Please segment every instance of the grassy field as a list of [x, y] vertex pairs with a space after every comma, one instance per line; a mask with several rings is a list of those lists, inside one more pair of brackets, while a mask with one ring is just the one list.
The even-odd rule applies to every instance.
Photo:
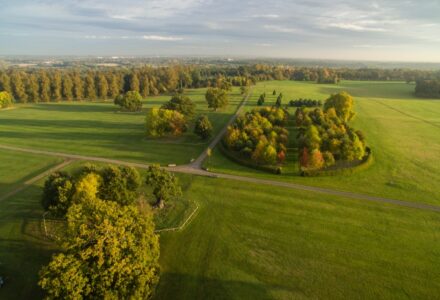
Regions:
[[[0, 276], [5, 277], [6, 285], [0, 289], [0, 299], [32, 299], [39, 298], [40, 293], [36, 285], [38, 271], [43, 264], [47, 263], [54, 246], [42, 239], [40, 223], [42, 212], [40, 207], [41, 187], [36, 184], [17, 194], [0, 202]], [[4, 151], [0, 151], [0, 197], [20, 186], [27, 180], [43, 172], [61, 161], [56, 159], [39, 156]]]
[[195, 178], [186, 197], [199, 201], [201, 208], [193, 222], [182, 232], [161, 234], [161, 279], [156, 299], [380, 299], [434, 299], [440, 294], [440, 283], [435, 279], [440, 277], [440, 220], [438, 214], [410, 209], [301, 192], [216, 179]]
[[[159, 139], [147, 139], [145, 132], [145, 110], [152, 107], [158, 107], [170, 99], [170, 95], [150, 98], [144, 101], [144, 111], [140, 113], [126, 113], [118, 112], [118, 108], [111, 103], [74, 103], [56, 103], [21, 106], [17, 109], [0, 112], [0, 144], [4, 144], [64, 152], [151, 163], [153, 162], [165, 164], [172, 163], [181, 164], [188, 163], [192, 158], [196, 158], [204, 149], [209, 142], [203, 142], [192, 133], [192, 126], [185, 135], [176, 139], [165, 138]], [[229, 119], [235, 111], [242, 98], [239, 94], [237, 88], [232, 91], [229, 108], [215, 112], [208, 108], [204, 99], [205, 89], [187, 90], [187, 94], [197, 105], [196, 114], [207, 114], [214, 127], [214, 132], [219, 131]]]
[[[297, 155], [294, 149], [290, 149], [285, 175], [279, 176], [267, 174], [237, 165], [226, 158], [216, 151], [210, 161], [209, 168], [214, 171], [251, 176], [270, 178], [332, 188], [381, 196], [436, 204], [440, 204], [440, 191], [437, 186], [440, 179], [440, 100], [421, 100], [413, 97], [414, 85], [398, 82], [355, 82], [345, 81], [338, 85], [320, 85], [309, 83], [285, 81], [287, 82], [267, 82], [259, 83], [254, 90], [253, 96], [248, 106], [248, 110], [255, 107], [259, 95], [265, 91], [268, 95], [267, 104], [274, 103], [276, 96], [270, 95], [273, 90], [283, 93], [285, 105], [290, 99], [307, 98], [323, 100], [333, 93], [343, 90], [347, 91], [354, 96], [357, 116], [352, 125], [357, 129], [361, 129], [365, 134], [369, 145], [373, 150], [375, 161], [374, 165], [367, 170], [350, 176], [323, 177], [317, 178], [303, 178], [298, 175]], [[290, 139], [296, 138], [292, 135]]]

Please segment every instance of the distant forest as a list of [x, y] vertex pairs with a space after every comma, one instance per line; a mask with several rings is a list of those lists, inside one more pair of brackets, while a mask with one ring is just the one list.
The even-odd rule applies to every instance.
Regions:
[[154, 95], [174, 93], [180, 89], [216, 86], [227, 81], [233, 86], [249, 86], [259, 81], [278, 80], [312, 81], [319, 83], [336, 83], [340, 80], [370, 80], [385, 81], [396, 80], [409, 82], [418, 82], [416, 94], [425, 97], [431, 97], [429, 92], [424, 90], [434, 90], [436, 97], [440, 95], [440, 91], [430, 85], [419, 85], [423, 82], [437, 82], [440, 78], [440, 72], [403, 69], [365, 69], [274, 66], [262, 64], [240, 66], [190, 65], [179, 65], [155, 67], [146, 66], [129, 68], [119, 67], [71, 68], [25, 68], [11, 67], [0, 71], [0, 91], [9, 92], [18, 103], [37, 102], [108, 99], [113, 99], [120, 94], [129, 91], [137, 91], [144, 97]]

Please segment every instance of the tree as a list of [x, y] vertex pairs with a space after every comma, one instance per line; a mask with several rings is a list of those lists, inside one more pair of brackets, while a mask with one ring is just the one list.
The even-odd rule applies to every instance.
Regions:
[[194, 129], [194, 133], [204, 140], [208, 139], [212, 136], [213, 128], [211, 123], [206, 115], [202, 115], [196, 120]]
[[227, 107], [228, 103], [228, 96], [225, 90], [224, 90], [217, 88], [209, 88], [206, 93], [205, 96], [209, 108], [213, 108], [215, 112], [218, 108], [220, 108]]
[[67, 173], [63, 172], [55, 172], [49, 176], [44, 185], [43, 193], [42, 198], [42, 205], [45, 210], [48, 211], [57, 216], [65, 216], [71, 204], [72, 198], [74, 192], [74, 188], [72, 179]]
[[39, 284], [46, 293], [48, 299], [147, 299], [151, 297], [159, 278], [159, 244], [158, 237], [154, 232], [154, 225], [151, 211], [141, 211], [133, 205], [121, 206], [111, 201], [105, 201], [95, 198], [80, 201], [72, 206], [67, 213], [67, 227], [62, 246], [64, 253], [54, 255], [50, 263], [41, 269]]
[[139, 92], [140, 88], [140, 84], [138, 76], [136, 72], [133, 72], [130, 77], [129, 80], [129, 87], [130, 91], [132, 91]]
[[164, 109], [152, 108], [148, 113], [146, 119], [146, 127], [147, 135], [153, 137], [161, 137], [167, 135], [176, 136], [180, 135], [187, 130], [187, 121], [185, 117], [180, 113], [176, 111]]
[[62, 95], [65, 100], [70, 101], [72, 100], [73, 96], [73, 84], [71, 76], [67, 73], [64, 73], [62, 79]]
[[52, 100], [53, 100], [58, 102], [62, 100], [62, 80], [60, 72], [58, 70], [53, 72], [51, 80], [51, 90]]
[[95, 82], [93, 74], [90, 71], [85, 78], [85, 98], [89, 100], [95, 100], [96, 98], [96, 93]]
[[272, 96], [273, 94], [274, 96], [277, 94], [276, 90], [273, 90]]
[[11, 76], [11, 79], [12, 91], [15, 99], [23, 103], [27, 103], [27, 96], [25, 87], [22, 74], [20, 71], [14, 71]]
[[82, 100], [84, 97], [84, 88], [83, 81], [79, 72], [75, 71], [73, 74], [73, 94], [76, 100]]
[[177, 198], [182, 195], [182, 191], [177, 178], [171, 173], [163, 169], [158, 165], [151, 165], [148, 169], [146, 176], [146, 184], [151, 186], [153, 194], [156, 200], [155, 207], [162, 208], [165, 204], [167, 202], [173, 198]]
[[140, 175], [136, 169], [129, 167], [124, 167], [108, 166], [101, 171], [100, 173], [102, 180], [98, 194], [99, 199], [114, 201], [121, 205], [128, 205], [133, 204], [137, 200], [138, 194], [138, 190], [141, 185], [141, 179]]
[[120, 93], [120, 84], [119, 79], [117, 75], [112, 73], [112, 74], [109, 75], [109, 80], [107, 81], [111, 83], [109, 85], [109, 89], [108, 93], [109, 97], [113, 99], [117, 97]]
[[0, 75], [0, 91], [5, 91], [9, 93], [13, 92], [12, 91], [11, 87], [10, 78], [6, 72], [1, 72]]
[[140, 92], [142, 96], [142, 97], [146, 98], [150, 93], [150, 86], [149, 79], [147, 75], [143, 75], [140, 84]]
[[41, 70], [39, 74], [40, 82], [40, 97], [41, 101], [45, 102], [49, 102], [50, 101], [51, 93], [51, 86], [50, 79], [45, 70]]
[[174, 95], [170, 101], [166, 103], [162, 106], [163, 109], [174, 110], [179, 112], [184, 115], [187, 119], [191, 119], [193, 118], [195, 113], [196, 105], [189, 97], [181, 95]]
[[354, 116], [355, 114], [353, 110], [353, 99], [348, 93], [344, 92], [339, 92], [341, 93], [334, 94], [327, 99], [324, 105], [324, 110], [326, 113], [329, 109], [334, 108], [338, 117], [343, 121], [346, 122], [350, 121]]
[[1, 91], [3, 92], [0, 92], [0, 108], [6, 108], [12, 106], [13, 102], [13, 99], [11, 94], [5, 91]]
[[108, 95], [109, 86], [108, 85], [107, 79], [103, 73], [100, 73], [97, 77], [97, 82], [98, 98], [101, 99], [107, 99]]
[[28, 83], [27, 87], [29, 99], [30, 101], [35, 103], [39, 102], [39, 85], [37, 76], [35, 74], [31, 74], [28, 78]]
[[277, 98], [275, 106], [277, 107], [281, 107], [282, 101], [283, 96], [281, 92]]
[[133, 112], [141, 111], [142, 109], [142, 96], [136, 91], [130, 91], [122, 95], [120, 95], [116, 97], [114, 101], [115, 105], [119, 105], [123, 110]]

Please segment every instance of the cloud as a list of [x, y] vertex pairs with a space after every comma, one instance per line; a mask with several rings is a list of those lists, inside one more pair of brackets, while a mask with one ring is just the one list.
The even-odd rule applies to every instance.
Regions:
[[327, 25], [329, 26], [327, 27], [331, 27], [345, 30], [363, 32], [383, 32], [387, 31], [387, 29], [379, 27], [369, 27], [358, 24], [352, 23], [331, 23]]
[[145, 40], [160, 41], [180, 41], [184, 39], [181, 37], [166, 36], [154, 35], [145, 35], [141, 38]]
[[270, 31], [284, 33], [292, 33], [299, 32], [299, 30], [295, 28], [281, 26], [279, 25], [264, 25], [263, 28]]
[[257, 14], [252, 16], [252, 17], [255, 18], [272, 19], [276, 19], [281, 17], [277, 14]]

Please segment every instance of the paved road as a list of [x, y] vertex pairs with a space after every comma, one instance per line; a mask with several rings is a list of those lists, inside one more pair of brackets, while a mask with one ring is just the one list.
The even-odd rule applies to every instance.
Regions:
[[[310, 186], [293, 183], [270, 180], [234, 175], [209, 172], [195, 168], [189, 165], [172, 168], [164, 168], [170, 171], [201, 176], [229, 179], [244, 182], [268, 185], [318, 193], [366, 201], [392, 204], [405, 207], [431, 211], [440, 212], [440, 206], [412, 202], [368, 195], [351, 192], [337, 190]], [[31, 149], [17, 147], [4, 145], [0, 145], [0, 149], [30, 153], [64, 158], [72, 160], [83, 160], [107, 163], [112, 164], [130, 166], [145, 169], [150, 166], [147, 164], [137, 163], [91, 156], [79, 155]]]
[[[235, 113], [229, 121], [225, 126], [217, 135], [211, 142], [208, 147], [210, 149], [214, 149], [216, 146], [220, 141], [225, 134], [229, 125], [231, 125], [236, 119], [241, 112], [243, 108], [246, 104], [249, 98], [252, 94], [253, 87], [252, 86], [249, 90], [247, 95], [243, 100], [240, 105], [237, 109]], [[201, 169], [203, 162], [206, 158], [208, 149], [207, 149], [203, 151], [203, 152], [197, 159], [192, 162], [189, 166], [196, 169]]]

